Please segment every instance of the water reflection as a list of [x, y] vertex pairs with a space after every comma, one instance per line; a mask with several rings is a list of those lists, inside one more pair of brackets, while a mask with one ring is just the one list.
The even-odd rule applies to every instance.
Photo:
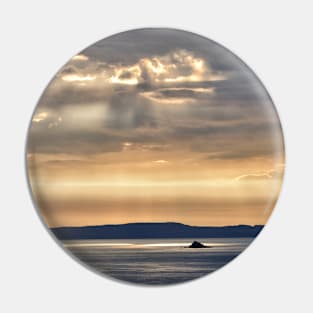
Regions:
[[102, 273], [118, 279], [136, 283], [151, 284], [172, 284], [186, 281], [203, 276], [216, 270], [230, 261], [243, 251], [254, 238], [205, 238], [197, 240], [212, 248], [198, 249], [192, 249], [186, 248], [192, 241], [191, 239], [145, 240], [129, 240], [122, 242], [118, 240], [92, 240], [70, 241], [64, 242], [64, 246], [72, 252], [77, 257], [91, 267]]

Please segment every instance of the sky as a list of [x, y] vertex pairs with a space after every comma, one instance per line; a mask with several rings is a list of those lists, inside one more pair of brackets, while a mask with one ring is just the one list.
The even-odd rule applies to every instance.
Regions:
[[28, 173], [34, 200], [45, 221], [50, 227], [65, 226], [115, 224], [134, 222], [179, 222], [191, 225], [211, 225], [264, 224], [272, 211], [278, 196], [285, 166], [283, 137], [279, 120], [271, 99], [257, 77], [244, 63], [225, 48], [209, 40], [194, 34], [168, 29], [142, 29], [122, 33], [99, 41], [71, 58], [57, 73], [40, 98], [33, 116], [28, 135], [27, 154]]

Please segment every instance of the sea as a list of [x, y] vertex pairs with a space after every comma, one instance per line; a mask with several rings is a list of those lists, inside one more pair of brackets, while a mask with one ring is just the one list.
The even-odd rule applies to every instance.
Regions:
[[255, 238], [197, 238], [196, 240], [211, 248], [186, 248], [192, 243], [193, 239], [183, 239], [167, 239], [111, 240], [75, 240], [63, 241], [64, 247], [90, 268], [108, 277], [126, 282], [149, 285], [163, 285], [180, 283], [192, 280], [206, 275], [222, 267], [233, 259], [245, 249], [251, 242]]

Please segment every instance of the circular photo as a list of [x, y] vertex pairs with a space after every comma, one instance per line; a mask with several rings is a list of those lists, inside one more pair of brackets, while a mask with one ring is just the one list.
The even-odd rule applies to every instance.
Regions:
[[34, 203], [44, 223], [62, 247], [87, 267], [106, 276], [125, 282], [150, 285], [164, 285], [180, 283], [202, 277], [219, 269], [239, 255], [261, 231], [269, 217], [277, 200], [281, 187], [285, 163], [284, 142], [280, 122], [272, 101], [265, 88], [250, 68], [231, 52], [215, 42], [193, 33], [173, 29], [153, 28], [127, 31], [99, 41], [74, 56], [60, 69], [44, 91], [33, 114], [27, 141], [27, 168], [29, 183]]

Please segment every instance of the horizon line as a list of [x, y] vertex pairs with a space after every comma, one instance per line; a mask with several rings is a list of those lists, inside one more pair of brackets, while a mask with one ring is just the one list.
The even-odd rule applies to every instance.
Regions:
[[255, 227], [260, 226], [264, 227], [266, 225], [264, 224], [253, 224], [255, 225], [249, 224], [242, 224], [222, 225], [192, 225], [186, 224], [179, 222], [173, 222], [170, 221], [166, 222], [133, 222], [118, 224], [104, 224], [84, 225], [79, 225], [73, 226], [75, 225], [67, 226], [58, 226], [50, 227], [49, 225], [49, 229], [66, 228], [81, 228], [92, 227], [111, 226], [120, 226], [124, 225], [143, 224], [177, 224], [185, 226], [194, 227], [200, 227], [198, 228], [205, 227], [213, 227], [217, 228], [232, 227], [244, 226]]

